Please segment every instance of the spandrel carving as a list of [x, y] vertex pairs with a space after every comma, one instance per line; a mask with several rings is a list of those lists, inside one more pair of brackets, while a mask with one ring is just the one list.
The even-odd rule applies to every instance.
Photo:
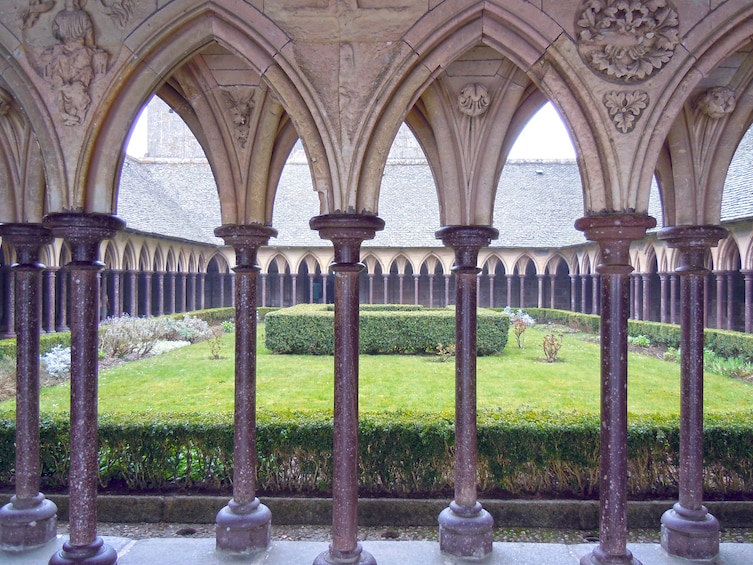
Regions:
[[[109, 53], [96, 45], [94, 24], [88, 12], [83, 8], [86, 4], [86, 0], [65, 0], [64, 7], [54, 15], [50, 31], [56, 43], [37, 52], [34, 62], [37, 72], [52, 86], [55, 93], [55, 102], [65, 125], [74, 126], [82, 124], [85, 120], [91, 104], [91, 96], [90, 89], [92, 82], [106, 73], [109, 59]], [[35, 26], [40, 15], [50, 10], [46, 4], [31, 1], [29, 8], [29, 17], [24, 19], [24, 25]]]
[[616, 82], [631, 83], [647, 80], [656, 71], [660, 69], [670, 60], [679, 41], [679, 21], [677, 12], [667, 0], [584, 0], [576, 14], [575, 26], [578, 49], [583, 61], [596, 73]]
[[732, 113], [736, 107], [736, 94], [734, 90], [725, 86], [711, 87], [707, 90], [698, 98], [696, 103], [699, 110], [712, 119], [720, 119]]
[[458, 103], [460, 112], [468, 116], [473, 117], [479, 116], [486, 112], [490, 102], [490, 96], [487, 88], [480, 84], [469, 84], [462, 88], [458, 97]]
[[222, 92], [230, 119], [230, 123], [234, 131], [234, 137], [241, 147], [245, 148], [249, 138], [251, 115], [255, 106], [254, 97], [255, 91], [252, 89], [223, 89]]
[[635, 91], [613, 91], [609, 92], [604, 95], [603, 102], [609, 113], [610, 117], [618, 131], [622, 133], [629, 133], [634, 129], [643, 112], [649, 106], [649, 94], [643, 91], [637, 90]]

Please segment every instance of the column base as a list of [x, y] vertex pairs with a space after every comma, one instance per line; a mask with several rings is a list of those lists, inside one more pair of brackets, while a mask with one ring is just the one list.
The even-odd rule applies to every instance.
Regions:
[[696, 511], [686, 509], [678, 503], [671, 509], [666, 511], [661, 518], [661, 546], [669, 555], [694, 560], [712, 560], [719, 554], [720, 534], [720, 525], [718, 520], [708, 512], [705, 506]]
[[460, 506], [453, 502], [439, 514], [439, 539], [441, 552], [452, 556], [473, 559], [483, 559], [493, 552], [493, 518], [478, 502], [471, 508]]
[[368, 552], [363, 550], [361, 544], [357, 542], [356, 549], [351, 552], [338, 552], [334, 550], [331, 545], [329, 550], [318, 555], [312, 565], [377, 565], [375, 558]]
[[9, 503], [0, 508], [0, 550], [11, 552], [21, 552], [43, 546], [57, 536], [57, 506], [40, 493], [31, 500], [18, 500], [16, 496], [12, 497]]
[[237, 555], [247, 555], [263, 551], [269, 546], [271, 539], [271, 511], [256, 498], [251, 503], [243, 505], [239, 504], [232, 500], [218, 512], [216, 519], [216, 550]]
[[96, 537], [94, 542], [85, 546], [72, 545], [68, 542], [65, 542], [62, 549], [52, 556], [48, 565], [116, 565], [118, 558], [117, 552], [111, 547], [103, 542], [102, 537]]
[[605, 552], [599, 547], [597, 547], [590, 553], [581, 558], [580, 565], [642, 565], [640, 561], [634, 558], [631, 552], [626, 549], [624, 555], [610, 555]]

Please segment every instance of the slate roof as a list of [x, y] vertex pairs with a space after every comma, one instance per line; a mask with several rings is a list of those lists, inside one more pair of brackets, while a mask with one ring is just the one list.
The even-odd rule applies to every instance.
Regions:
[[[128, 228], [142, 232], [219, 245], [223, 242], [213, 235], [213, 229], [221, 223], [218, 198], [211, 170], [206, 162], [158, 160], [139, 161], [128, 157], [125, 162], [121, 178], [118, 213], [127, 223]], [[583, 234], [574, 229], [573, 222], [583, 214], [582, 185], [575, 161], [509, 161], [501, 177], [495, 203], [494, 223], [501, 235], [492, 247], [524, 247], [547, 248], [576, 245], [585, 242]], [[439, 210], [432, 175], [426, 163], [418, 160], [391, 160], [385, 168], [380, 196], [379, 215], [385, 220], [386, 228], [371, 241], [364, 242], [364, 247], [438, 247], [442, 245], [433, 235], [439, 224]], [[270, 244], [283, 247], [317, 247], [326, 244], [309, 227], [309, 219], [319, 213], [318, 197], [313, 190], [307, 165], [301, 162], [289, 162], [283, 171], [276, 201], [273, 224], [280, 234]], [[753, 217], [753, 135], [749, 132], [732, 164], [723, 200], [723, 221]], [[654, 185], [648, 211], [661, 223], [661, 211], [658, 190]]]

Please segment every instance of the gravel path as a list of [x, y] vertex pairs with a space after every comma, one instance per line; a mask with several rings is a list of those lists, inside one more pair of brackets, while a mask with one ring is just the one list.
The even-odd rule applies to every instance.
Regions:
[[[142, 523], [98, 523], [98, 534], [104, 536], [114, 536], [138, 539], [169, 537], [210, 538], [215, 536], [214, 524]], [[575, 530], [568, 530], [537, 528], [494, 528], [494, 540], [498, 542], [539, 542], [572, 544], [597, 541], [598, 532]], [[358, 531], [360, 540], [437, 540], [437, 527], [361, 527]], [[303, 541], [331, 541], [329, 526], [283, 525], [272, 525], [272, 540]], [[721, 542], [753, 543], [753, 529], [730, 529], [721, 531]], [[659, 530], [629, 530], [628, 539], [629, 543], [659, 543]], [[59, 522], [59, 534], [67, 535], [69, 523]]]

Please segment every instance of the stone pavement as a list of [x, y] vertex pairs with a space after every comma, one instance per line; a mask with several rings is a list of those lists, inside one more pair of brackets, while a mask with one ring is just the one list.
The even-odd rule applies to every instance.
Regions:
[[[319, 553], [327, 550], [328, 542], [275, 541], [267, 551], [254, 556], [232, 557], [214, 551], [215, 540], [210, 538], [194, 539], [163, 538], [134, 541], [126, 538], [105, 537], [105, 542], [119, 552], [118, 565], [219, 565], [243, 563], [257, 565], [310, 565]], [[574, 544], [514, 543], [495, 543], [492, 556], [480, 563], [484, 565], [578, 565], [580, 558], [594, 548], [593, 544]], [[442, 556], [438, 543], [429, 541], [365, 541], [362, 546], [374, 556], [379, 565], [452, 565], [469, 562]], [[22, 554], [0, 553], [0, 562], [4, 565], [45, 565], [53, 553], [63, 545], [64, 537], [58, 536], [57, 540], [32, 552]], [[692, 562], [667, 556], [658, 544], [628, 544], [634, 555], [644, 565], [687, 565]], [[720, 555], [713, 565], [753, 565], [753, 544], [722, 543]]]

